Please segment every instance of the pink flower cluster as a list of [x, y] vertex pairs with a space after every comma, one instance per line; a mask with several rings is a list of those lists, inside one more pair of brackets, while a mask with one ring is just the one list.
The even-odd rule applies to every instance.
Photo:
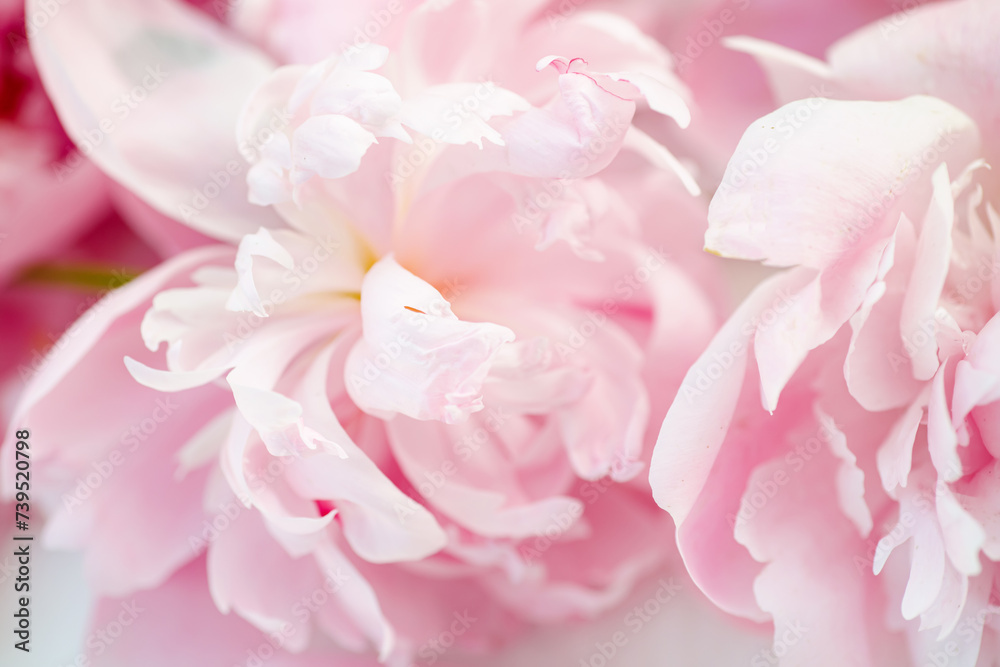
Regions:
[[[85, 646], [67, 648], [74, 665], [319, 666], [560, 664], [990, 667], [1000, 655], [1000, 356], [1000, 213], [1000, 5], [995, 1], [786, 0], [357, 0], [31, 0], [0, 3], [8, 37], [0, 48], [0, 307], [4, 344], [0, 353], [0, 487], [8, 510], [28, 512], [39, 550], [76, 553], [91, 600]], [[576, 628], [588, 640], [545, 653], [537, 644]], [[15, 481], [28, 460], [30, 485]]]

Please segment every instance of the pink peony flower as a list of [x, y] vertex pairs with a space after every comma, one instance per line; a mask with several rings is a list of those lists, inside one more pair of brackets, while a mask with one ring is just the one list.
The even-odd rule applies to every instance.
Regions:
[[[150, 206], [222, 241], [179, 254], [102, 300], [28, 386], [13, 420], [34, 433], [36, 492], [49, 515], [46, 544], [83, 551], [89, 583], [102, 599], [97, 621], [138, 590], [158, 599], [198, 599], [187, 621], [221, 634], [203, 664], [246, 660], [244, 637], [280, 636], [278, 660], [303, 665], [349, 654], [399, 665], [442, 657], [437, 635], [459, 621], [456, 656], [494, 649], [527, 627], [593, 617], [621, 603], [640, 580], [674, 563], [669, 518], [651, 503], [642, 478], [658, 423], [684, 372], [715, 326], [716, 279], [698, 248], [703, 214], [696, 183], [669, 151], [630, 123], [639, 104], [686, 125], [686, 92], [670, 72], [667, 53], [625, 20], [581, 15], [555, 36], [537, 19], [537, 4], [427, 3], [397, 18], [390, 47], [353, 44], [318, 61], [280, 67], [206, 16], [169, 1], [96, 0], [64, 6], [31, 44], [70, 137], [86, 143], [93, 118], [127, 94], [135, 104], [126, 123], [91, 148], [93, 161]], [[156, 623], [98, 657], [106, 664], [170, 661], [173, 647]], [[290, 60], [288, 38], [310, 58], [329, 45], [322, 30], [287, 34], [279, 21], [259, 40]]]
[[997, 655], [994, 530], [995, 446], [992, 430], [995, 297], [996, 185], [984, 159], [992, 161], [997, 129], [992, 99], [996, 74], [994, 3], [967, 1], [931, 5], [884, 20], [833, 45], [829, 64], [751, 39], [734, 41], [763, 61], [779, 96], [795, 97], [821, 82], [849, 101], [813, 97], [792, 102], [754, 122], [745, 132], [711, 204], [706, 245], [711, 252], [783, 269], [755, 289], [689, 372], [663, 424], [650, 472], [655, 498], [677, 521], [679, 548], [695, 583], [721, 607], [734, 614], [775, 624], [773, 654], [783, 664], [854, 664], [993, 664]]

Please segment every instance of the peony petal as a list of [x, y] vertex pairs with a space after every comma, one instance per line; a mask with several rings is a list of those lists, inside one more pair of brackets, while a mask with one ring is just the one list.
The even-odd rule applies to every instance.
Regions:
[[[763, 261], [772, 266], [800, 265], [818, 269], [830, 267], [846, 255], [867, 245], [882, 242], [895, 231], [899, 212], [905, 209], [909, 199], [922, 193], [920, 174], [944, 161], [955, 174], [976, 156], [979, 136], [972, 121], [960, 111], [939, 100], [927, 97], [913, 97], [894, 102], [847, 102], [814, 98], [792, 103], [752, 124], [741, 140], [710, 206], [706, 247], [724, 256]], [[944, 153], [931, 149], [943, 142], [951, 147]], [[921, 156], [926, 149], [935, 158], [927, 165]]]
[[294, 130], [292, 141], [294, 164], [291, 177], [294, 184], [301, 184], [314, 175], [330, 179], [340, 178], [356, 172], [366, 151], [376, 140], [375, 135], [350, 118], [340, 115], [322, 115], [309, 118]]
[[434, 140], [452, 144], [474, 143], [481, 148], [483, 139], [500, 146], [505, 144], [499, 131], [491, 126], [488, 121], [498, 116], [510, 116], [519, 111], [530, 109], [530, 104], [518, 95], [489, 81], [477, 84], [469, 83], [455, 83], [430, 86], [415, 96], [407, 99], [400, 114], [400, 122]]
[[[935, 316], [951, 263], [952, 247], [951, 239], [955, 208], [947, 164], [940, 164], [932, 175], [933, 193], [927, 214], [924, 219], [910, 281], [902, 307], [900, 322], [900, 331], [905, 341], [912, 341], [906, 349], [913, 361], [913, 376], [918, 380], [930, 380], [939, 367], [938, 348], [935, 339], [937, 324]], [[920, 331], [932, 339], [929, 344], [914, 345]]]
[[493, 359], [501, 345], [514, 339], [513, 331], [495, 324], [462, 322], [452, 313], [449, 304], [438, 291], [399, 265], [391, 255], [378, 261], [366, 274], [362, 288], [361, 305], [364, 336], [351, 352], [345, 367], [348, 392], [360, 407], [377, 415], [400, 413], [419, 419], [436, 419], [451, 423], [465, 419], [471, 413], [482, 409], [481, 389]]
[[[100, 0], [62, 6], [30, 42], [41, 75], [68, 134], [99, 167], [166, 216], [179, 218], [200, 231], [220, 239], [233, 240], [261, 227], [281, 227], [281, 221], [270, 211], [253, 206], [247, 200], [247, 189], [237, 176], [242, 168], [232, 132], [244, 99], [273, 66], [266, 57], [226, 35], [207, 17], [181, 3], [160, 0], [138, 3], [121, 0]], [[47, 5], [41, 0], [32, 0], [27, 11], [49, 17]], [[174, 122], [180, 116], [187, 122]]]

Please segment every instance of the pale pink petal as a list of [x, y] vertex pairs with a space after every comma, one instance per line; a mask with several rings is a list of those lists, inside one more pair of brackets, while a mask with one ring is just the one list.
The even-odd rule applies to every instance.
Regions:
[[861, 307], [850, 319], [853, 334], [844, 369], [845, 376], [852, 395], [867, 410], [885, 410], [910, 404], [922, 385], [913, 377], [911, 361], [900, 339], [898, 330], [904, 294], [897, 291], [882, 295], [878, 293], [885, 290], [884, 283], [877, 283], [870, 291]]
[[312, 593], [323, 588], [323, 577], [314, 563], [293, 559], [269, 533], [259, 513], [245, 507], [233, 496], [223, 507], [232, 509], [232, 515], [224, 515], [229, 520], [209, 546], [207, 562], [208, 584], [213, 600], [221, 613], [229, 614], [232, 610], [265, 633], [284, 633], [289, 635], [284, 647], [297, 653], [308, 646], [312, 629], [307, 611]]
[[926, 389], [914, 400], [893, 426], [891, 431], [879, 449], [877, 455], [878, 468], [883, 487], [895, 499], [899, 493], [898, 488], [906, 488], [912, 464], [914, 441], [924, 415], [924, 409], [927, 405], [929, 393]]
[[[273, 638], [234, 615], [222, 615], [213, 602], [207, 586], [204, 560], [199, 559], [179, 572], [163, 586], [125, 599], [106, 598], [98, 602], [91, 624], [92, 632], [112, 630], [124, 620], [130, 623], [113, 642], [105, 642], [95, 634], [85, 656], [94, 667], [118, 667], [141, 664], [150, 667], [171, 667], [181, 662], [192, 665], [224, 665], [246, 663], [249, 653], [271, 655], [266, 664], [275, 667], [321, 667], [329, 664], [330, 656], [320, 650], [294, 656], [282, 648], [291, 635], [279, 634]], [[337, 657], [338, 665], [345, 667], [373, 667], [371, 659], [345, 653]], [[189, 639], [184, 642], [177, 642], [178, 632]]]
[[[899, 16], [869, 25], [834, 44], [829, 51], [829, 61], [837, 79], [849, 85], [854, 94], [875, 99], [891, 99], [914, 93], [926, 93], [948, 101], [969, 114], [981, 128], [991, 156], [995, 159], [997, 130], [1000, 126], [1000, 88], [996, 84], [999, 51], [990, 29], [1000, 17], [998, 5], [988, 0], [963, 0], [958, 2], [934, 3], [906, 8]], [[871, 67], [872, 62], [878, 62], [880, 67]]]
[[[853, 554], [861, 552], [863, 543], [855, 525], [843, 514], [837, 502], [836, 457], [829, 451], [822, 450], [798, 469], [790, 468], [786, 457], [780, 457], [757, 467], [747, 481], [746, 493], [769, 494], [753, 516], [735, 525], [736, 539], [746, 546], [755, 559], [767, 563], [752, 587], [762, 608], [773, 616], [775, 648], [781, 644], [784, 654], [781, 661], [796, 665], [810, 664], [820, 654], [833, 663], [875, 667], [880, 664], [874, 655], [874, 649], [883, 641], [880, 611], [870, 600], [868, 590], [872, 575], [858, 572], [852, 558]], [[823, 577], [816, 576], [814, 567], [823, 572]]]
[[245, 236], [240, 242], [235, 261], [235, 267], [239, 281], [227, 304], [227, 309], [235, 311], [251, 311], [261, 317], [267, 316], [254, 282], [252, 270], [255, 257], [269, 258], [288, 270], [294, 268], [294, 260], [288, 251], [276, 241], [264, 227], [255, 233]]
[[375, 135], [350, 118], [342, 115], [323, 115], [311, 117], [294, 130], [292, 141], [293, 167], [291, 178], [293, 183], [300, 184], [314, 175], [331, 179], [340, 178], [356, 171], [369, 147], [376, 142]]
[[503, 130], [511, 170], [518, 174], [535, 177], [579, 178], [593, 175], [607, 166], [618, 152], [635, 111], [635, 103], [603, 89], [590, 75], [578, 72], [570, 72], [559, 75], [560, 94], [547, 108], [529, 110], [514, 118]]
[[867, 537], [873, 527], [873, 521], [871, 510], [865, 500], [865, 473], [858, 465], [857, 458], [850, 448], [844, 433], [839, 430], [831, 417], [817, 410], [817, 419], [823, 432], [827, 434], [831, 454], [841, 462], [837, 470], [835, 485], [839, 507], [847, 518], [854, 524], [861, 538]]
[[928, 404], [927, 434], [928, 450], [932, 461], [942, 480], [952, 482], [963, 476], [963, 466], [958, 454], [958, 439], [951, 421], [945, 385], [945, 374], [946, 368], [943, 364], [934, 376]]
[[504, 141], [499, 131], [490, 125], [488, 121], [497, 116], [510, 116], [518, 111], [524, 111], [531, 107], [528, 102], [516, 94], [489, 81], [480, 83], [453, 83], [428, 87], [415, 96], [407, 99], [400, 114], [400, 120], [409, 127], [437, 141], [453, 144], [475, 143], [481, 149], [483, 139], [503, 147]]
[[[227, 248], [207, 247], [184, 254], [106, 296], [69, 330], [26, 389], [12, 423], [29, 428], [38, 441], [34, 451], [39, 467], [34, 489], [56, 517], [48, 527], [48, 539], [62, 546], [87, 549], [86, 564], [94, 586], [113, 595], [161, 583], [172, 571], [194, 556], [186, 537], [197, 528], [202, 516], [197, 490], [204, 481], [204, 473], [196, 472], [179, 484], [174, 477], [173, 458], [177, 450], [229, 403], [225, 393], [212, 386], [182, 399], [137, 387], [121, 360], [125, 353], [152, 364], [158, 357], [145, 349], [138, 331], [142, 310], [156, 290], [171, 284], [185, 284], [189, 270], [229, 252]], [[115, 401], [83, 403], [79, 399], [92, 393], [95, 381], [121, 398]], [[3, 467], [13, 467], [13, 447], [6, 448]], [[154, 523], [147, 519], [170, 509]], [[135, 496], [128, 505], [118, 499]], [[80, 409], [67, 411], [66, 406], [78, 405]], [[119, 542], [126, 535], [139, 538]]]
[[946, 551], [950, 561], [958, 572], [967, 577], [972, 577], [983, 572], [979, 554], [986, 538], [983, 528], [969, 512], [962, 506], [954, 493], [945, 484], [937, 489], [936, 501], [937, 517], [939, 522]]
[[296, 491], [306, 497], [334, 502], [342, 525], [345, 538], [358, 555], [372, 563], [422, 559], [444, 547], [445, 537], [440, 526], [427, 510], [404, 495], [351, 439], [340, 424], [325, 396], [335, 397], [344, 393], [343, 385], [328, 394], [320, 389], [337, 379], [328, 377], [332, 359], [341, 364], [352, 338], [345, 336], [343, 341], [337, 341], [320, 353], [303, 381], [301, 402], [308, 425], [326, 439], [337, 444], [343, 454], [339, 456], [324, 452], [312, 453], [291, 464], [286, 474]]
[[[746, 463], [734, 457], [720, 456], [742, 392], [752, 390], [756, 376], [746, 372], [755, 328], [747, 324], [779, 299], [780, 290], [794, 287], [801, 279], [793, 274], [784, 274], [765, 281], [740, 306], [687, 374], [664, 420], [652, 457], [650, 477], [654, 500], [673, 516], [678, 528], [678, 545], [689, 572], [700, 589], [719, 606], [728, 611], [761, 621], [767, 618], [756, 602], [750, 585], [761, 569], [732, 537], [733, 521], [727, 522], [724, 517], [735, 517], [738, 512], [747, 474]], [[737, 432], [727, 438], [732, 447], [751, 446], [740, 441], [759, 436]]]
[[[951, 262], [952, 246], [951, 239], [955, 213], [955, 204], [951, 194], [951, 185], [947, 164], [941, 164], [932, 174], [933, 194], [922, 228], [918, 243], [910, 281], [902, 307], [900, 323], [900, 332], [905, 340], [915, 340], [918, 332], [923, 331], [932, 338], [936, 328], [935, 315]], [[907, 351], [913, 360], [913, 376], [919, 380], [928, 380], [934, 376], [939, 364], [936, 340], [929, 344], [908, 346]]]
[[[895, 231], [899, 213], [913, 195], [918, 197], [924, 186], [919, 173], [944, 161], [957, 173], [974, 158], [978, 143], [978, 131], [966, 115], [942, 101], [926, 97], [912, 97], [902, 101], [883, 103], [812, 99], [795, 102], [753, 123], [741, 140], [710, 207], [706, 247], [724, 256], [760, 260], [775, 266], [801, 265], [819, 269], [829, 268], [852, 250], [883, 241]], [[940, 142], [945, 135], [952, 144], [944, 154], [937, 150], [929, 164], [922, 163], [920, 155]]]
[[495, 324], [462, 322], [452, 313], [449, 304], [438, 291], [399, 265], [390, 255], [376, 263], [365, 276], [361, 294], [364, 335], [351, 352], [345, 368], [348, 391], [355, 402], [364, 409], [379, 414], [401, 413], [417, 419], [436, 419], [451, 423], [467, 418], [469, 414], [482, 409], [481, 389], [493, 358], [502, 344], [514, 340], [513, 331]]
[[[216, 238], [233, 240], [262, 226], [277, 227], [282, 225], [272, 212], [250, 205], [232, 130], [244, 99], [273, 66], [265, 56], [229, 37], [210, 19], [181, 3], [156, 0], [139, 4], [122, 0], [102, 0], [98, 2], [62, 5], [30, 43], [38, 68], [67, 132], [97, 165], [165, 215], [176, 218]], [[45, 3], [32, 1], [27, 11], [47, 16]], [[157, 41], [142, 37], [149, 34], [162, 35]], [[189, 121], [174, 122], [179, 115]]]
[[[495, 433], [499, 430], [498, 418], [494, 417], [488, 421], [475, 414], [468, 422], [451, 427], [438, 423], [396, 418], [387, 425], [390, 442], [397, 460], [404, 473], [425, 496], [428, 503], [462, 526], [478, 534], [494, 538], [505, 537], [519, 539], [542, 533], [551, 523], [554, 516], [579, 517], [582, 511], [579, 501], [564, 495], [536, 498], [528, 497], [517, 476], [508, 472], [501, 473], [504, 456], [497, 446]], [[453, 448], [453, 442], [466, 443], [463, 453], [457, 456]], [[505, 432], [511, 425], [504, 425]]]

